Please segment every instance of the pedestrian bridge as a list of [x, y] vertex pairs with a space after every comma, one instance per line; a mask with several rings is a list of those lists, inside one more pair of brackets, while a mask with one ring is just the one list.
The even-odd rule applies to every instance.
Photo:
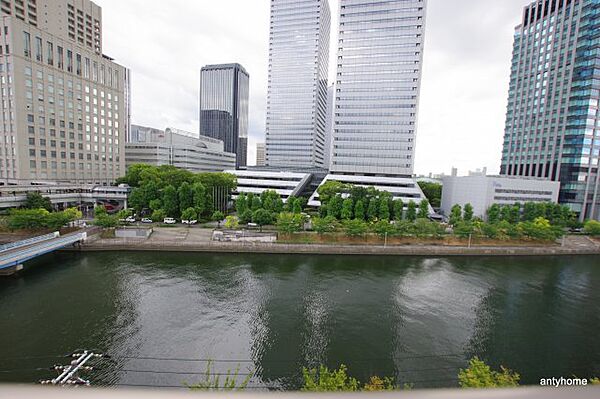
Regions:
[[54, 233], [0, 246], [0, 275], [10, 275], [23, 269], [23, 263], [35, 258], [77, 243], [84, 242], [87, 238], [87, 232], [82, 232], [74, 233], [62, 236], [58, 232]]

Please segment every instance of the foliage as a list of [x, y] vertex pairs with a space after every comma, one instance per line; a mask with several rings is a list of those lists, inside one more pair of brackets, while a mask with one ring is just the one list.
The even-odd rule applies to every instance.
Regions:
[[449, 219], [449, 223], [454, 226], [458, 224], [459, 222], [463, 221], [462, 212], [462, 208], [460, 205], [456, 204], [451, 208], [451, 210]]
[[166, 212], [165, 211], [161, 209], [158, 209], [152, 212], [151, 219], [155, 222], [157, 222], [162, 223], [163, 221], [167, 216]]
[[373, 231], [381, 237], [391, 236], [395, 234], [397, 230], [396, 230], [395, 226], [391, 224], [388, 220], [381, 220], [376, 223], [372, 226]]
[[438, 208], [441, 206], [442, 188], [442, 184], [421, 181], [418, 184], [426, 197], [434, 208]]
[[330, 217], [326, 217], [324, 218], [313, 218], [312, 223], [312, 229], [316, 232], [320, 234], [336, 232], [335, 231], [339, 228], [337, 219]]
[[394, 219], [397, 221], [401, 221], [403, 218], [404, 208], [404, 204], [402, 200], [398, 199], [398, 200], [393, 201], [393, 207]]
[[228, 370], [225, 375], [225, 379], [221, 383], [220, 374], [214, 373], [211, 368], [213, 362], [208, 362], [204, 380], [196, 384], [187, 386], [192, 390], [215, 391], [241, 391], [245, 390], [251, 379], [253, 373], [248, 373], [242, 381], [238, 383], [239, 375], [239, 366], [234, 371]]
[[354, 203], [352, 199], [348, 198], [348, 199], [344, 200], [342, 205], [341, 214], [341, 219], [344, 220], [349, 220], [353, 218], [353, 211]]
[[415, 235], [418, 237], [439, 237], [443, 232], [441, 225], [436, 222], [433, 222], [427, 219], [419, 218], [414, 224], [413, 230]]
[[500, 220], [500, 207], [498, 204], [494, 204], [488, 209], [487, 214], [487, 218], [489, 223], [498, 223]]
[[303, 372], [304, 384], [301, 390], [307, 392], [352, 392], [359, 391], [359, 382], [354, 378], [348, 376], [347, 371], [347, 367], [342, 364], [338, 370], [330, 370], [326, 367], [322, 365], [317, 369], [309, 369], [303, 368]]
[[362, 390], [365, 391], [375, 392], [376, 391], [392, 391], [396, 389], [393, 379], [388, 377], [381, 378], [377, 376], [372, 376], [368, 382], [364, 386]]
[[516, 387], [519, 385], [520, 375], [502, 366], [500, 371], [495, 371], [490, 368], [491, 367], [477, 357], [476, 357], [469, 361], [469, 366], [466, 370], [461, 369], [458, 376], [459, 380], [459, 385], [463, 388], [489, 388], [512, 387]]
[[553, 227], [548, 220], [542, 217], [538, 217], [532, 222], [523, 222], [518, 225], [521, 230], [526, 237], [533, 239], [551, 241], [561, 237], [565, 234], [561, 227]]
[[278, 215], [276, 224], [278, 231], [283, 233], [290, 234], [301, 231], [303, 229], [304, 219], [302, 215], [294, 213], [287, 212], [283, 212]]
[[52, 211], [52, 205], [50, 199], [46, 197], [43, 197], [40, 193], [34, 192], [28, 192], [26, 198], [25, 208], [30, 209], [44, 209], [50, 212]]
[[265, 209], [260, 208], [262, 209], [258, 209], [253, 213], [252, 218], [252, 222], [260, 226], [261, 230], [263, 226], [273, 223], [273, 217], [272, 213], [271, 213]]
[[391, 213], [390, 210], [390, 204], [391, 200], [390, 196], [385, 196], [385, 195], [380, 198], [379, 208], [379, 212], [378, 216], [380, 220], [390, 220]]
[[344, 201], [341, 195], [335, 195], [327, 205], [327, 216], [333, 217], [337, 219], [340, 219], [342, 212], [343, 203]]
[[354, 212], [354, 218], [364, 220], [366, 215], [365, 210], [365, 205], [363, 200], [358, 200], [355, 205]]
[[52, 213], [44, 209], [14, 209], [10, 211], [8, 219], [8, 228], [11, 230], [20, 230], [24, 229], [31, 230], [40, 230], [45, 229], [58, 230], [69, 223], [81, 218], [82, 214], [76, 209], [69, 209], [65, 211]]
[[[171, 217], [178, 217], [182, 211], [192, 207], [196, 208], [199, 217], [208, 217], [213, 210], [222, 207], [223, 195], [217, 195], [213, 197], [213, 193], [223, 191], [228, 198], [233, 190], [238, 184], [234, 175], [223, 173], [201, 173], [197, 174], [168, 165], [156, 167], [148, 165], [138, 164], [129, 167], [125, 176], [119, 179], [118, 183], [127, 184], [133, 188], [129, 198], [129, 204], [138, 212], [148, 209], [155, 211], [162, 209]], [[175, 192], [170, 187], [174, 188]]]
[[474, 214], [474, 210], [472, 205], [469, 203], [468, 203], [464, 205], [463, 219], [465, 222], [469, 222], [473, 221]]
[[225, 215], [220, 211], [216, 211], [212, 213], [211, 219], [213, 222], [217, 222], [219, 226], [225, 217]]
[[593, 378], [589, 380], [589, 383], [592, 385], [600, 385], [600, 378]]
[[343, 227], [346, 234], [351, 237], [362, 236], [368, 232], [368, 226], [366, 222], [360, 219], [354, 219], [343, 222]]
[[245, 211], [240, 214], [238, 214], [239, 222], [243, 224], [247, 224], [251, 222], [252, 222], [253, 216], [253, 212], [250, 210], [252, 209], [246, 209]]
[[348, 192], [350, 186], [346, 184], [340, 182], [334, 181], [327, 181], [316, 190], [319, 195], [319, 199], [322, 204], [326, 204], [334, 197], [342, 194]]
[[472, 222], [465, 221], [461, 221], [454, 225], [453, 231], [456, 236], [462, 238], [468, 238], [472, 235], [475, 234], [475, 227]]
[[371, 198], [367, 209], [367, 219], [372, 222], [376, 221], [378, 217], [379, 209], [379, 200], [376, 198]]
[[180, 216], [178, 196], [177, 195], [177, 191], [174, 186], [169, 185], [163, 190], [162, 199], [162, 208], [169, 217], [177, 218], [176, 217]]
[[427, 199], [423, 199], [420, 203], [419, 206], [418, 213], [417, 217], [420, 219], [424, 219], [428, 218], [429, 214], [429, 202]]
[[237, 217], [233, 216], [227, 216], [226, 219], [225, 224], [225, 228], [230, 229], [237, 229], [239, 226], [239, 221]]
[[417, 219], [417, 204], [413, 201], [411, 200], [408, 204], [406, 214], [406, 220], [413, 222]]
[[189, 220], [187, 221], [197, 220], [197, 213], [195, 208], [191, 207], [189, 207], [182, 212], [181, 217], [182, 220]]
[[585, 223], [584, 228], [584, 232], [587, 234], [594, 236], [600, 236], [600, 222], [594, 220], [590, 220]]

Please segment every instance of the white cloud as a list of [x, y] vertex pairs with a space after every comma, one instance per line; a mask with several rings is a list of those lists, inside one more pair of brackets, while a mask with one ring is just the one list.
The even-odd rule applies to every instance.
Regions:
[[[237, 62], [243, 65], [251, 75], [250, 100], [249, 163], [255, 162], [255, 142], [264, 141], [268, 56], [269, 0], [171, 0], [167, 2], [156, 0], [95, 0], [103, 9], [104, 37], [104, 52], [133, 71], [133, 123], [163, 128], [169, 126], [196, 132], [198, 128], [199, 71], [202, 66], [209, 64]], [[427, 23], [424, 72], [419, 121], [416, 167], [417, 173], [448, 172], [451, 166], [457, 166], [463, 171], [485, 166], [492, 171], [498, 171], [499, 167], [511, 55], [513, 27], [519, 23], [522, 8], [529, 0], [429, 0]], [[332, 28], [330, 76], [335, 76], [335, 70], [338, 0], [330, 0], [332, 8]]]

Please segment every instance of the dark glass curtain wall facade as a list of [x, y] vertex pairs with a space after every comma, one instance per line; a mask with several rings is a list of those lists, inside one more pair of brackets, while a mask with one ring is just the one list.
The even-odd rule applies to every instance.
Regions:
[[269, 45], [269, 72], [266, 127], [266, 162], [268, 166], [302, 168], [325, 167], [327, 87], [329, 52], [330, 22], [330, 12], [327, 0], [271, 0], [270, 40]]
[[507, 175], [547, 178], [561, 182], [560, 202], [580, 214], [581, 220], [600, 217], [600, 176], [598, 172], [600, 147], [600, 118], [598, 114], [600, 95], [600, 0], [538, 0], [524, 8], [522, 24], [516, 28], [501, 169], [501, 173]]
[[200, 135], [216, 138], [224, 142], [226, 152], [236, 153], [237, 157], [236, 167], [247, 167], [248, 116], [249, 92], [249, 75], [240, 64], [224, 64], [222, 65], [211, 65], [203, 67], [201, 71], [200, 104]]

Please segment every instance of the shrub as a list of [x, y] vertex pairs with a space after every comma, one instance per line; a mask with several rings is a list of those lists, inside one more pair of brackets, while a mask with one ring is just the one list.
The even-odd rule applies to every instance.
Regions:
[[395, 234], [396, 230], [395, 226], [391, 224], [388, 220], [380, 220], [380, 221], [374, 224], [372, 228], [374, 232], [380, 236], [380, 237], [391, 236]]
[[458, 237], [463, 238], [467, 238], [475, 233], [475, 226], [470, 222], [465, 221], [463, 222], [459, 222], [455, 225], [453, 230], [455, 235]]
[[288, 212], [284, 212], [279, 214], [277, 220], [277, 225], [278, 231], [283, 233], [290, 234], [301, 231], [304, 223], [304, 219], [302, 215]]
[[354, 219], [352, 220], [344, 221], [343, 225], [345, 233], [349, 236], [353, 237], [362, 236], [368, 232], [368, 226], [366, 222], [360, 219]]
[[163, 221], [167, 216], [165, 211], [161, 209], [157, 209], [152, 213], [151, 217], [154, 222], [157, 222], [162, 223]]
[[594, 236], [600, 236], [600, 222], [593, 220], [589, 220], [591, 221], [586, 222], [584, 226], [584, 232], [587, 234]]
[[324, 366], [320, 366], [319, 369], [309, 369], [303, 368], [303, 372], [304, 384], [301, 390], [307, 392], [352, 392], [359, 391], [359, 382], [354, 378], [347, 376], [347, 367], [342, 364], [338, 370], [330, 370]]
[[250, 209], [246, 209], [239, 215], [239, 219], [240, 223], [245, 224], [252, 222], [253, 214], [253, 213]]
[[239, 227], [238, 218], [234, 216], [227, 216], [226, 219], [225, 223], [225, 227], [228, 229], [236, 229]]
[[197, 220], [197, 216], [198, 216], [195, 208], [191, 207], [189, 208], [188, 208], [183, 211], [181, 216], [182, 220], [186, 220], [190, 221], [193, 220]]
[[520, 375], [502, 366], [500, 372], [492, 370], [486, 363], [475, 357], [469, 361], [469, 366], [466, 370], [461, 369], [458, 376], [459, 380], [459, 385], [463, 388], [489, 388], [512, 387], [516, 387], [519, 385]]
[[336, 219], [332, 217], [327, 217], [323, 218], [312, 218], [312, 229], [319, 234], [330, 233], [334, 232], [338, 229], [339, 225]]

